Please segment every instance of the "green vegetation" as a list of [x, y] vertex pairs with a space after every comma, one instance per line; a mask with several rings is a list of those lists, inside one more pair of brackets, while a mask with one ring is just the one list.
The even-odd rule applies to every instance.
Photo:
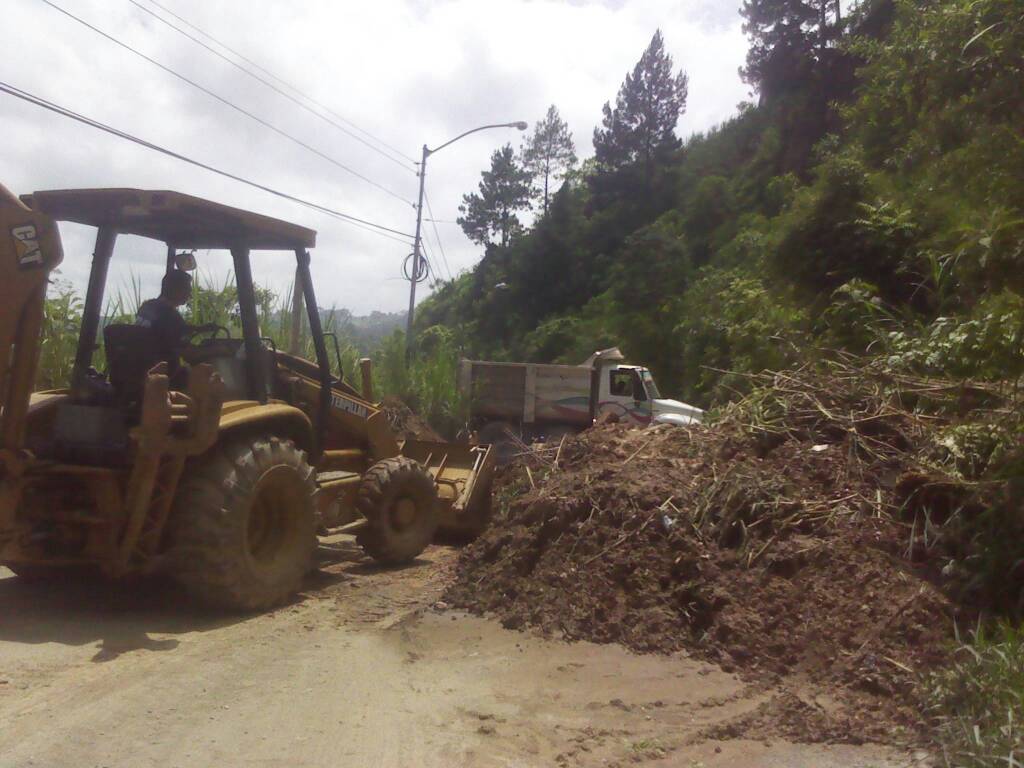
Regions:
[[52, 286], [44, 306], [44, 316], [41, 337], [41, 348], [36, 388], [43, 390], [67, 386], [70, 380], [82, 314], [82, 301], [70, 285], [57, 280]]
[[650, 119], [636, 119], [637, 105], [656, 103], [654, 114], [673, 121], [686, 104], [686, 74], [675, 72], [658, 35], [623, 85], [593, 139], [599, 156], [568, 176], [532, 229], [504, 245], [488, 244], [479, 267], [444, 285], [423, 305], [418, 323], [453, 328], [458, 342], [473, 354], [497, 359], [579, 360], [597, 343], [619, 342], [629, 358], [651, 365], [665, 390], [707, 406], [731, 398], [737, 381], [722, 371], [753, 372], [806, 356], [813, 346], [885, 354], [900, 370], [996, 380], [1021, 374], [1024, 333], [1024, 133], [1024, 97], [1019, 86], [1024, 70], [1024, 21], [1014, 0], [902, 0], [865, 3], [839, 16], [837, 4], [752, 0], [744, 7], [753, 49], [744, 75], [762, 92], [760, 106], [745, 105], [733, 120], [679, 144], [670, 131], [649, 131]]
[[1024, 684], [1021, 643], [1024, 475], [1024, 87], [1024, 8], [1018, 0], [868, 0], [852, 6], [829, 0], [746, 0], [741, 11], [752, 46], [743, 75], [760, 96], [722, 126], [679, 142], [671, 129], [686, 104], [686, 74], [675, 70], [658, 34], [627, 77], [594, 136], [595, 157], [567, 176], [531, 227], [501, 244], [487, 243], [479, 266], [436, 289], [417, 315], [421, 331], [443, 326], [471, 356], [577, 363], [596, 348], [618, 343], [629, 359], [651, 366], [664, 393], [710, 408], [739, 402], [770, 407], [780, 398], [779, 380], [761, 371], [818, 371], [837, 360], [878, 380], [881, 393], [931, 436], [920, 487], [906, 512], [914, 521], [910, 547], [947, 547], [941, 580], [982, 627], [954, 665], [927, 685], [948, 765], [1021, 765]]
[[931, 714], [936, 724], [946, 764], [970, 768], [1019, 765], [1024, 751], [1024, 724], [1018, 721], [1024, 709], [1024, 636], [1020, 628], [1005, 624], [1000, 624], [987, 631], [979, 629], [970, 643], [959, 646], [953, 665], [930, 677], [927, 683]]
[[[844, 9], [834, 0], [746, 0], [741, 11], [752, 46], [743, 74], [761, 98], [715, 129], [680, 140], [673, 129], [687, 102], [687, 75], [675, 67], [658, 32], [603, 113], [593, 139], [595, 157], [577, 166], [574, 142], [553, 106], [517, 155], [509, 145], [495, 153], [477, 192], [465, 196], [462, 225], [484, 251], [477, 268], [439, 286], [419, 309], [417, 356], [407, 362], [402, 333], [377, 333], [370, 345], [356, 341], [345, 312], [326, 312], [324, 326], [339, 333], [341, 373], [355, 382], [358, 357], [373, 348], [376, 392], [399, 397], [448, 435], [462, 425], [466, 407], [454, 389], [459, 353], [491, 359], [579, 362], [597, 348], [619, 344], [629, 359], [651, 366], [664, 392], [707, 407], [739, 401], [775, 408], [760, 371], [790, 369], [809, 371], [823, 358], [857, 359], [904, 412], [925, 425], [942, 409], [927, 466], [964, 488], [986, 490], [984, 506], [967, 495], [939, 510], [919, 493], [923, 541], [954, 542], [945, 579], [971, 607], [1017, 622], [1024, 608], [1020, 587], [1024, 548], [1024, 435], [1020, 419], [1024, 354], [1024, 11], [1019, 0], [869, 0]], [[1017, 765], [1022, 747], [1018, 720], [1024, 716], [1021, 632], [1013, 622], [986, 629], [984, 622], [955, 665], [928, 682], [931, 705], [950, 765]], [[47, 300], [40, 386], [66, 382], [81, 310], [79, 298], [59, 283]], [[206, 278], [187, 309], [193, 322], [216, 322], [237, 329], [233, 287]], [[290, 327], [290, 308], [281, 296], [260, 291], [263, 332], [283, 346]], [[138, 303], [131, 289], [108, 310], [115, 317]], [[535, 205], [540, 213], [528, 230], [519, 215]]]
[[[375, 327], [359, 326], [348, 311], [332, 309], [320, 311], [323, 330], [338, 339], [337, 351], [328, 337], [328, 353], [334, 372], [358, 389], [361, 381], [358, 365], [364, 355], [374, 360], [374, 391], [377, 397], [395, 397], [406, 403], [439, 432], [454, 436], [465, 423], [467, 404], [455, 387], [459, 354], [449, 333], [437, 328], [421, 337], [417, 356], [411, 361], [406, 360], [404, 335], [400, 329], [383, 336], [379, 329], [388, 327], [393, 316], [377, 313], [368, 319]], [[58, 280], [52, 285], [44, 306], [43, 340], [36, 389], [61, 388], [69, 383], [81, 323], [82, 299], [68, 283]], [[214, 323], [227, 329], [234, 337], [242, 336], [233, 276], [199, 275], [193, 284], [193, 297], [181, 312], [188, 322], [196, 325]], [[281, 349], [287, 349], [292, 326], [291, 287], [281, 296], [267, 288], [257, 287], [256, 296], [261, 333]], [[138, 280], [115, 294], [105, 307], [103, 323], [131, 322], [144, 299]], [[304, 316], [298, 354], [315, 360], [315, 352]], [[99, 371], [105, 366], [101, 345], [92, 362]]]

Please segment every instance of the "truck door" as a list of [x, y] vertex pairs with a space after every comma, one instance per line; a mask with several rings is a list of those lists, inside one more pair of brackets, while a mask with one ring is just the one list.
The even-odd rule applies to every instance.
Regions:
[[636, 420], [646, 424], [652, 420], [653, 402], [648, 398], [640, 370], [636, 369], [631, 369], [631, 383], [633, 395], [633, 406], [631, 414]]
[[646, 396], [640, 377], [635, 369], [613, 367], [608, 370], [603, 387], [607, 387], [606, 393], [599, 401], [599, 412], [612, 412], [628, 423], [639, 424], [649, 423], [651, 416], [650, 403]]

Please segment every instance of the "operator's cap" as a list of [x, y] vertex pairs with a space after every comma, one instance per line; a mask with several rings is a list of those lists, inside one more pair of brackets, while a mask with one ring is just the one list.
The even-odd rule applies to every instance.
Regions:
[[178, 292], [187, 289], [191, 290], [192, 280], [191, 274], [182, 270], [174, 269], [165, 274], [161, 283], [161, 292], [165, 294]]

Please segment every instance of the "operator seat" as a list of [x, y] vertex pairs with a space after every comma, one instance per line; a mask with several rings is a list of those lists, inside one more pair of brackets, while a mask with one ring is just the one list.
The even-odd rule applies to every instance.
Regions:
[[139, 405], [142, 399], [147, 372], [162, 361], [154, 330], [148, 327], [129, 324], [110, 324], [105, 327], [103, 332], [109, 380], [116, 397], [121, 404], [130, 407]]
[[104, 328], [103, 334], [107, 360], [109, 384], [91, 378], [90, 395], [76, 402], [69, 401], [57, 404], [52, 443], [41, 447], [41, 456], [69, 463], [99, 466], [126, 466], [131, 462], [129, 428], [138, 421], [147, 372], [160, 361], [152, 329], [135, 325], [113, 324]]

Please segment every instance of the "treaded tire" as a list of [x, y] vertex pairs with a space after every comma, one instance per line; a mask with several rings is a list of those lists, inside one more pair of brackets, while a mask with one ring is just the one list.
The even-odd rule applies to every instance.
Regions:
[[431, 543], [438, 526], [437, 495], [433, 478], [421, 464], [407, 457], [395, 457], [376, 462], [365, 474], [358, 490], [356, 508], [369, 522], [369, 526], [357, 535], [357, 541], [366, 553], [379, 562], [386, 564], [401, 564], [413, 560]]
[[230, 440], [188, 464], [177, 492], [169, 524], [172, 576], [200, 601], [222, 608], [247, 611], [266, 609], [282, 603], [299, 590], [311, 566], [316, 545], [315, 476], [303, 453], [289, 440], [263, 436]]

